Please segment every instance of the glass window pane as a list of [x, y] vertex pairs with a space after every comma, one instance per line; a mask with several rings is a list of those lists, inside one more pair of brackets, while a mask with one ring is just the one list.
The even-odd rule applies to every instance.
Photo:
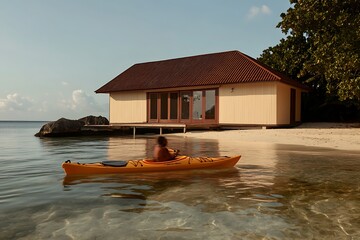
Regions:
[[157, 119], [157, 94], [150, 94], [150, 119]]
[[190, 113], [190, 94], [188, 93], [181, 93], [181, 119], [189, 119]]
[[207, 90], [205, 94], [206, 94], [206, 104], [205, 115], [205, 119], [215, 119], [215, 100], [216, 98], [215, 94], [215, 90]]
[[161, 102], [161, 119], [168, 119], [168, 93], [162, 93], [160, 94]]
[[178, 107], [178, 94], [176, 93], [170, 93], [170, 119], [175, 119], [179, 118], [177, 117]]
[[193, 115], [193, 119], [197, 120], [201, 120], [202, 118], [202, 91], [194, 91], [193, 94]]

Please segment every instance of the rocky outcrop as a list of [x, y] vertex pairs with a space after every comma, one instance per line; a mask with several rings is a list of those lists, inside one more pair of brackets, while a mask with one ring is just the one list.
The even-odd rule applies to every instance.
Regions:
[[109, 125], [109, 122], [107, 118], [101, 116], [97, 117], [91, 115], [80, 119], [77, 120], [84, 122], [85, 125]]
[[101, 116], [97, 117], [92, 116], [88, 116], [77, 120], [72, 120], [64, 118], [61, 118], [56, 121], [50, 122], [42, 126], [42, 127], [39, 132], [35, 134], [35, 136], [40, 137], [46, 137], [69, 136], [74, 136], [83, 135], [82, 127], [85, 125], [109, 125], [109, 121], [104, 117]]

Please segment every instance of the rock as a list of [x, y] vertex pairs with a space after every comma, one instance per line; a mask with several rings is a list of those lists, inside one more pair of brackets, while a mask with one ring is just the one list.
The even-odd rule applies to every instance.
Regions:
[[101, 116], [97, 117], [91, 115], [80, 119], [77, 120], [84, 122], [85, 125], [109, 125], [109, 122], [107, 118]]
[[83, 131], [82, 128], [85, 125], [109, 125], [109, 121], [104, 117], [87, 116], [78, 120], [73, 120], [62, 118], [61, 118], [56, 121], [50, 122], [42, 126], [42, 127], [39, 132], [34, 135], [37, 137], [46, 137], [67, 136], [76, 136], [85, 134], [89, 134], [88, 131]]
[[63, 118], [60, 119], [56, 121], [50, 122], [42, 126], [41, 130], [34, 136], [40, 137], [49, 136], [63, 136], [72, 134], [80, 132], [82, 127], [84, 124], [83, 122], [76, 120], [71, 120]]

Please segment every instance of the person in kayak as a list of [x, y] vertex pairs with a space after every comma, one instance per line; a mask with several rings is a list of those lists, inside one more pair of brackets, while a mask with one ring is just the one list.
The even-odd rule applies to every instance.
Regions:
[[157, 143], [154, 148], [154, 161], [166, 161], [174, 159], [177, 155], [179, 151], [180, 150], [175, 150], [172, 154], [167, 147], [167, 143], [168, 143], [166, 138], [162, 136], [159, 136], [157, 139]]

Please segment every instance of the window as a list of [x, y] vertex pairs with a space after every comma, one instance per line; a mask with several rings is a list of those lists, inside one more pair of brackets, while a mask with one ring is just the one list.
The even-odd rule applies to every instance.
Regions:
[[215, 110], [216, 102], [215, 104], [216, 96], [215, 90], [206, 90], [205, 93], [206, 100], [205, 109], [205, 119], [215, 119], [215, 114], [216, 108]]
[[173, 120], [178, 118], [178, 93], [170, 93], [170, 119], [172, 119]]
[[193, 91], [193, 105], [192, 118], [195, 120], [201, 120], [202, 118], [202, 91]]
[[161, 119], [168, 119], [168, 93], [162, 93], [160, 94], [161, 104]]
[[159, 118], [157, 116], [157, 94], [150, 94], [150, 119], [155, 119]]
[[181, 119], [189, 119], [190, 117], [190, 93], [186, 92], [182, 92], [181, 95]]
[[188, 90], [184, 91], [180, 91], [149, 93], [148, 98], [148, 122], [169, 123], [192, 123], [196, 124], [203, 123], [216, 123], [218, 110], [217, 91], [216, 89], [209, 89], [205, 90], [196, 90], [192, 91]]

